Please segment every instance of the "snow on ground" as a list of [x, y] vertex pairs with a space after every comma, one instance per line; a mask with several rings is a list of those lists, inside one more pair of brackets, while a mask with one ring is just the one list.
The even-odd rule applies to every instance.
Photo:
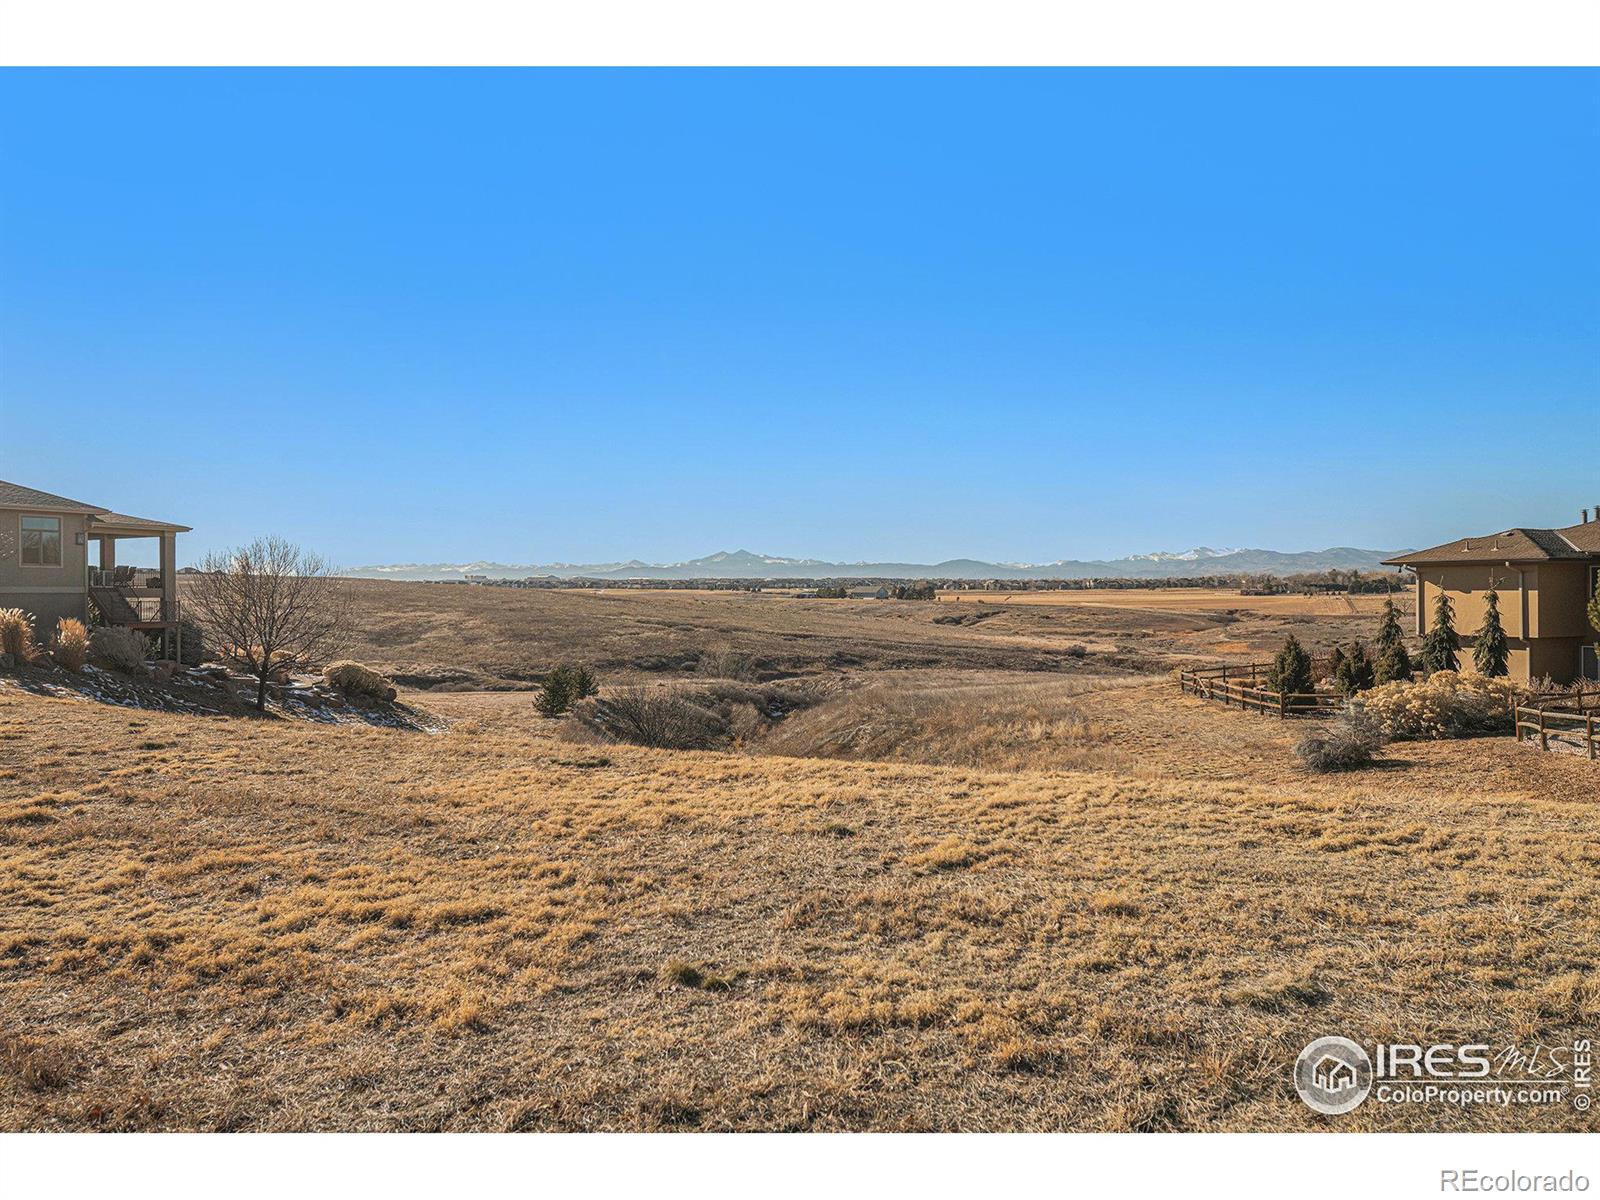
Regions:
[[[154, 678], [138, 679], [89, 665], [76, 675], [62, 670], [28, 670], [14, 674], [0, 674], [0, 694], [9, 688], [57, 698], [95, 702], [119, 707], [196, 715], [223, 716], [249, 715], [253, 709], [256, 681], [219, 669], [183, 670], [168, 684]], [[320, 679], [300, 677], [281, 688], [268, 689], [268, 713], [284, 718], [334, 725], [367, 725], [432, 733], [442, 732], [448, 725], [444, 720], [403, 703], [366, 705], [347, 702], [342, 696], [321, 686]]]

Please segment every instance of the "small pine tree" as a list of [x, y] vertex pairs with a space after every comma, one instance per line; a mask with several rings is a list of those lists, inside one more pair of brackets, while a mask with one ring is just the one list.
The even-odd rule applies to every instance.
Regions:
[[1600, 573], [1596, 573], [1595, 595], [1590, 599], [1587, 610], [1589, 622], [1596, 632], [1600, 634]]
[[1284, 694], [1307, 694], [1313, 691], [1314, 684], [1311, 658], [1296, 638], [1290, 634], [1276, 656], [1268, 675], [1269, 689]]
[[1404, 636], [1400, 620], [1400, 610], [1391, 599], [1386, 599], [1376, 643], [1380, 656], [1392, 646], [1403, 646]]
[[545, 678], [535, 702], [538, 710], [545, 717], [557, 717], [569, 711], [574, 699], [574, 688], [569, 669], [563, 664], [552, 669]]
[[1335, 679], [1339, 691], [1347, 697], [1371, 688], [1375, 681], [1374, 666], [1363, 643], [1358, 641], [1352, 644], [1347, 653], [1342, 655]]
[[1327, 677], [1336, 680], [1338, 679], [1345, 662], [1345, 653], [1342, 647], [1335, 644], [1330, 653]]
[[1409, 682], [1413, 677], [1414, 666], [1404, 644], [1396, 643], [1380, 651], [1374, 667], [1374, 682], [1379, 685], [1398, 681]]
[[1398, 681], [1410, 681], [1414, 667], [1405, 645], [1404, 636], [1400, 620], [1400, 611], [1391, 598], [1386, 600], [1376, 641], [1377, 653], [1374, 674], [1376, 683], [1380, 684]]
[[1447, 593], [1441, 591], [1435, 606], [1433, 625], [1424, 639], [1422, 647], [1422, 660], [1424, 668], [1431, 673], [1442, 670], [1459, 671], [1459, 661], [1457, 653], [1460, 646], [1459, 638], [1453, 626], [1453, 607]]
[[539, 712], [546, 717], [557, 717], [569, 711], [572, 705], [579, 700], [598, 694], [599, 689], [596, 677], [586, 665], [560, 664], [550, 671], [543, 682], [535, 703]]
[[1485, 595], [1486, 608], [1483, 622], [1477, 633], [1473, 651], [1474, 666], [1479, 673], [1490, 678], [1507, 676], [1508, 672], [1509, 646], [1501, 621], [1498, 608], [1498, 594], [1492, 587]]
[[567, 668], [573, 702], [597, 695], [599, 690], [597, 678], [587, 665], [577, 664]]

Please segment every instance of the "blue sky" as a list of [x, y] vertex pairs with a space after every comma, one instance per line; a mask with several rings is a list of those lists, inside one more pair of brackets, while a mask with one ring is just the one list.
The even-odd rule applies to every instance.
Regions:
[[184, 557], [272, 531], [345, 562], [677, 560], [721, 548], [834, 558], [1051, 560], [1214, 545], [1400, 547], [1518, 524], [1567, 524], [1600, 495], [1600, 71], [17, 71], [0, 76], [0, 478], [194, 526]]

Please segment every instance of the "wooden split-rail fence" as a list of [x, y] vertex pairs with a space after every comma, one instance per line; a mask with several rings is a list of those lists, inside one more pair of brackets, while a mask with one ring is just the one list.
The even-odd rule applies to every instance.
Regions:
[[1548, 693], [1533, 696], [1512, 705], [1512, 714], [1517, 742], [1537, 740], [1541, 750], [1550, 751], [1552, 738], [1559, 744], [1571, 741], [1586, 752], [1590, 760], [1600, 759], [1600, 691], [1582, 692]]
[[1296, 716], [1327, 716], [1342, 710], [1345, 702], [1342, 696], [1324, 693], [1284, 693], [1266, 687], [1271, 664], [1254, 663], [1185, 669], [1179, 673], [1180, 689], [1187, 694], [1283, 719]]

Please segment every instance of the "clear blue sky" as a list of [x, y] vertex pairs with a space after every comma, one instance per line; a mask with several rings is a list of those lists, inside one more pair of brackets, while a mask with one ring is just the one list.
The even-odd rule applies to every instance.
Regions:
[[1210, 546], [1413, 546], [1514, 524], [1567, 524], [1600, 496], [1600, 76], [1572, 71], [229, 71], [0, 73], [0, 477], [194, 526], [183, 557], [273, 531], [344, 562], [677, 560], [722, 548], [835, 558], [1043, 560]]

